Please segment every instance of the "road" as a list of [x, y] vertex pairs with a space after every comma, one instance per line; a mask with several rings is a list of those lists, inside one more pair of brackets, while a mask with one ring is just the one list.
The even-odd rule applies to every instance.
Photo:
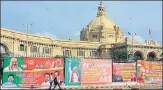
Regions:
[[[124, 85], [114, 85], [100, 86], [72, 86], [74, 87], [70, 86], [63, 86], [62, 89], [67, 90], [77, 90], [86, 89], [84, 90], [93, 89], [97, 89], [95, 90], [99, 89], [103, 90], [101, 89], [105, 90], [103, 89], [111, 90], [115, 90], [119, 88], [119, 90], [120, 90], [121, 87], [121, 90], [131, 90], [133, 88], [138, 88], [133, 90], [139, 90], [137, 89], [142, 90], [162, 90], [162, 84], [158, 85], [160, 84], [148, 84], [134, 85], [128, 85], [122, 84]], [[16, 90], [21, 89], [21, 90], [25, 89], [40, 90], [47, 90], [48, 88], [49, 87], [41, 88], [12, 88], [14, 89], [8, 88], [2, 88], [1, 86], [1, 90], [9, 90], [18, 89]], [[58, 89], [58, 88], [59, 87], [55, 88]]]

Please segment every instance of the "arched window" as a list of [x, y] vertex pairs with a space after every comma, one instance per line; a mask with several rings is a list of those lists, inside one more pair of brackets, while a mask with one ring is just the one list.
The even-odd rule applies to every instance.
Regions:
[[20, 51], [25, 51], [24, 45], [22, 44], [20, 44]]

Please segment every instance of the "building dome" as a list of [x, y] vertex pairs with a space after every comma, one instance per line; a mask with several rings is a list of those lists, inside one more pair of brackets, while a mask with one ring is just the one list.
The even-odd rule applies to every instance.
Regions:
[[80, 40], [85, 41], [95, 42], [110, 43], [116, 43], [124, 41], [123, 40], [123, 36], [124, 38], [122, 30], [111, 20], [106, 16], [105, 12], [105, 8], [102, 2], [103, 1], [101, 1], [98, 7], [98, 10], [96, 18], [93, 20], [88, 24], [86, 29], [81, 31]]
[[115, 23], [111, 20], [105, 15], [105, 8], [102, 2], [101, 1], [98, 7], [98, 10], [96, 18], [89, 23], [88, 26], [90, 26], [90, 30], [99, 30], [103, 28], [104, 29], [113, 29], [114, 30]]
[[106, 29], [113, 29], [114, 30], [115, 23], [112, 21], [108, 19], [106, 15], [101, 15], [103, 16], [98, 16], [88, 24], [90, 26], [90, 30], [97, 30], [101, 27], [99, 26], [102, 26]]

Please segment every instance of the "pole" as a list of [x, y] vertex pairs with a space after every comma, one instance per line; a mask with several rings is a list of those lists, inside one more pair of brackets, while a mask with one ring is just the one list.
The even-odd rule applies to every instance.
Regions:
[[28, 55], [28, 36], [29, 28], [28, 23], [26, 27], [27, 29], [27, 40], [26, 53], [26, 58]]
[[133, 41], [134, 37], [132, 33], [132, 59], [134, 59], [134, 55], [133, 48]]
[[13, 54], [15, 54], [14, 45], [15, 38], [15, 34], [13, 32]]

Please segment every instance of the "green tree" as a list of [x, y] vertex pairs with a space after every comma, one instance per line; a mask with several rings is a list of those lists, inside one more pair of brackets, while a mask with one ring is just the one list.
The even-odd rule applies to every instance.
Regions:
[[127, 61], [127, 50], [123, 49], [111, 49], [110, 54], [112, 59], [116, 61]]

